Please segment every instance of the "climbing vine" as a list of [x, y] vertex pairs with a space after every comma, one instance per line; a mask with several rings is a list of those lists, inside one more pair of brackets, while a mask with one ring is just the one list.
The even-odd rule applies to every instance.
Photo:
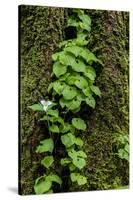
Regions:
[[[96, 77], [96, 72], [94, 66], [96, 62], [102, 65], [101, 61], [87, 48], [89, 41], [89, 36], [91, 28], [91, 20], [89, 16], [85, 14], [83, 10], [74, 9], [72, 14], [69, 18], [67, 23], [67, 27], [75, 27], [77, 36], [76, 38], [63, 41], [59, 45], [60, 51], [52, 55], [53, 65], [53, 69], [52, 76], [54, 77], [54, 81], [49, 85], [48, 90], [52, 97], [52, 100], [44, 101], [43, 99], [40, 103], [29, 106], [33, 111], [37, 111], [41, 112], [42, 116], [41, 121], [46, 121], [47, 123], [49, 133], [49, 137], [41, 141], [39, 145], [36, 149], [36, 153], [43, 154], [46, 156], [41, 160], [41, 164], [46, 168], [46, 174], [36, 179], [35, 183], [34, 188], [36, 194], [50, 193], [53, 192], [53, 182], [62, 185], [62, 180], [60, 176], [56, 173], [51, 173], [51, 168], [54, 163], [53, 151], [57, 148], [55, 138], [59, 137], [66, 150], [66, 156], [60, 160], [60, 165], [63, 167], [67, 167], [70, 171], [70, 180], [77, 183], [79, 185], [83, 185], [87, 183], [87, 178], [81, 174], [81, 170], [86, 166], [86, 162], [87, 156], [84, 150], [83, 146], [84, 142], [80, 136], [87, 128], [85, 121], [75, 114], [79, 112], [82, 107], [82, 105], [86, 104], [90, 107], [95, 108], [95, 97], [96, 95], [100, 97], [101, 95], [100, 89], [94, 85]], [[65, 117], [69, 113], [71, 114], [69, 118]]]

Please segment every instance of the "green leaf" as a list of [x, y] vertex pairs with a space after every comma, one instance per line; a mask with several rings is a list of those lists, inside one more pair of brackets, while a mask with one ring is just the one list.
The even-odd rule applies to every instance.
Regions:
[[60, 131], [61, 133], [65, 133], [69, 131], [71, 131], [73, 134], [75, 132], [75, 128], [71, 125], [69, 123], [65, 123], [60, 126]]
[[58, 52], [52, 55], [52, 59], [55, 61], [58, 60], [60, 53], [61, 52]]
[[62, 93], [64, 98], [64, 99], [69, 100], [73, 99], [77, 94], [77, 92], [76, 88], [75, 88], [71, 86], [66, 86], [63, 91]]
[[90, 107], [95, 108], [95, 103], [96, 105], [95, 98], [94, 100], [93, 96], [90, 96], [86, 98], [86, 105], [87, 103]]
[[72, 182], [76, 182], [78, 178], [79, 174], [80, 173], [71, 173], [70, 176]]
[[58, 95], [62, 94], [62, 92], [65, 86], [65, 83], [59, 81], [55, 81], [54, 83], [53, 81], [53, 88], [57, 94], [60, 94]]
[[46, 178], [47, 181], [55, 182], [61, 185], [62, 184], [62, 180], [61, 179], [58, 175], [54, 174], [50, 174], [52, 175], [48, 175]]
[[77, 168], [82, 169], [86, 164], [86, 162], [84, 158], [88, 157], [87, 156], [83, 151], [76, 151], [73, 149], [69, 150], [68, 149], [68, 154], [70, 158], [71, 158], [73, 163]]
[[49, 127], [49, 129], [50, 131], [55, 133], [59, 133], [59, 129], [57, 125], [53, 124]]
[[76, 57], [80, 55], [80, 53], [82, 50], [82, 48], [78, 46], [72, 46], [70, 47], [66, 47], [64, 50], [67, 52], [74, 54], [75, 57], [76, 55]]
[[84, 77], [80, 76], [78, 80], [76, 80], [75, 84], [78, 88], [83, 89], [87, 87], [88, 86], [88, 82], [87, 81]]
[[54, 144], [53, 139], [49, 138], [50, 139], [46, 139], [40, 142], [40, 145], [37, 147], [36, 152], [37, 153], [50, 152], [52, 153], [54, 148]]
[[55, 77], [59, 77], [64, 74], [65, 74], [67, 70], [67, 66], [63, 65], [57, 61], [57, 62], [54, 63], [53, 68], [53, 73], [57, 76]]
[[78, 58], [77, 62], [76, 62], [72, 65], [71, 66], [74, 71], [79, 72], [86, 72], [87, 67], [84, 62], [79, 59]]
[[79, 169], [85, 168], [84, 167], [86, 164], [86, 162], [84, 158], [77, 157], [73, 159], [73, 164]]
[[71, 26], [78, 27], [79, 26], [77, 21], [72, 17], [74, 16], [70, 16], [68, 19], [67, 24], [67, 26]]
[[86, 88], [82, 90], [84, 94], [88, 97], [91, 97], [92, 96], [92, 92], [89, 86], [88, 88]]
[[49, 194], [53, 193], [53, 190], [51, 188], [50, 190], [45, 193], [45, 194]]
[[70, 85], [74, 85], [76, 80], [78, 80], [79, 74], [78, 76], [72, 75], [71, 75], [67, 77], [66, 82], [66, 83]]
[[78, 157], [87, 158], [87, 157], [86, 153], [80, 150], [81, 151], [77, 151], [76, 154]]
[[36, 194], [43, 194], [48, 191], [49, 191], [50, 187], [51, 189], [52, 183], [53, 182], [46, 180], [45, 181], [45, 176], [43, 176], [38, 178], [37, 178], [35, 182], [34, 189]]
[[70, 158], [63, 158], [65, 159], [61, 159], [61, 165], [64, 166], [68, 165], [70, 162], [71, 164], [71, 162]]
[[96, 77], [96, 74], [95, 69], [90, 66], [87, 66], [87, 67], [84, 73], [84, 76], [88, 77], [91, 81], [94, 81]]
[[91, 20], [89, 16], [84, 14], [79, 14], [79, 17], [82, 22], [81, 24], [80, 22], [80, 26], [81, 28], [86, 30], [89, 31], [91, 30]]
[[82, 48], [82, 50], [80, 54], [81, 57], [86, 61], [88, 61], [88, 59], [87, 59], [90, 52], [87, 48]]
[[58, 117], [59, 116], [59, 112], [60, 111], [56, 110], [49, 109], [47, 112], [47, 114], [53, 116]]
[[61, 140], [62, 142], [66, 147], [67, 148], [71, 147], [75, 142], [75, 136], [73, 134], [69, 133], [67, 134], [66, 134], [62, 136], [61, 135]]
[[90, 52], [87, 57], [87, 61], [88, 63], [93, 62], [91, 61], [97, 62], [98, 59], [96, 57], [92, 52]]
[[129, 161], [129, 153], [123, 149], [119, 149], [118, 152], [118, 156], [122, 159], [127, 159], [125, 160]]
[[66, 52], [61, 52], [59, 56], [59, 59], [62, 64], [66, 66], [70, 66], [75, 65], [73, 64], [77, 61], [75, 61], [75, 57], [72, 55]]
[[74, 111], [77, 109], [80, 110], [81, 101], [76, 98], [72, 99], [74, 100], [68, 102], [66, 105], [66, 106], [69, 110]]
[[75, 144], [81, 147], [83, 146], [83, 141], [80, 137], [76, 137], [78, 138], [75, 138]]
[[100, 89], [96, 86], [92, 85], [91, 87], [90, 85], [90, 88], [97, 96], [101, 97], [101, 93]]
[[76, 166], [72, 163], [69, 164], [69, 169], [70, 171], [74, 171], [76, 168]]
[[80, 185], [83, 185], [87, 183], [87, 181], [86, 177], [81, 175], [78, 173], [71, 173], [70, 175], [72, 183], [73, 182], [77, 182], [79, 186]]
[[44, 111], [43, 108], [44, 107], [40, 104], [35, 104], [31, 106], [27, 106], [34, 111]]
[[66, 79], [69, 77], [70, 73], [67, 73], [65, 74], [61, 76], [60, 75], [59, 81], [66, 81], [67, 83]]
[[54, 160], [53, 156], [46, 156], [46, 158], [45, 156], [43, 160], [41, 160], [41, 164], [45, 166], [47, 168], [48, 168], [53, 164]]
[[85, 130], [86, 129], [86, 125], [84, 121], [85, 120], [83, 120], [80, 118], [73, 118], [72, 121], [72, 125], [77, 129], [81, 130]]
[[126, 144], [124, 148], [125, 150], [125, 151], [129, 152], [129, 144]]

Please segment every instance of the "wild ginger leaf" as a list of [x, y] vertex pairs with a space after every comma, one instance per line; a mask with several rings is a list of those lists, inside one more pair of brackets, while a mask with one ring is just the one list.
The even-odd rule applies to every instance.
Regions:
[[83, 146], [83, 141], [80, 137], [76, 137], [78, 138], [75, 138], [75, 144], [81, 147]]
[[52, 182], [48, 180], [45, 180], [45, 176], [41, 176], [43, 177], [39, 177], [38, 180], [37, 178], [34, 186], [35, 193], [38, 194], [43, 194], [48, 191], [49, 191], [50, 187], [51, 189], [52, 183]]
[[101, 97], [101, 93], [100, 89], [96, 86], [92, 85], [91, 87], [90, 85], [90, 88], [94, 93], [100, 97]]
[[58, 110], [54, 110], [50, 109], [47, 111], [47, 115], [52, 115], [50, 116], [58, 117], [59, 115], [59, 111]]
[[41, 160], [41, 164], [47, 168], [48, 168], [53, 164], [54, 160], [53, 156], [45, 156], [43, 160]]
[[77, 182], [79, 186], [80, 185], [83, 185], [87, 183], [87, 180], [85, 176], [83, 176], [79, 173], [71, 173], [70, 175], [72, 183], [73, 182]]
[[88, 87], [82, 90], [83, 92], [87, 97], [91, 97], [92, 96], [92, 92], [90, 88], [91, 87]]
[[88, 77], [91, 81], [94, 81], [96, 77], [96, 74], [95, 69], [90, 66], [87, 66], [87, 67], [84, 73], [84, 76]]
[[56, 76], [56, 77], [60, 78], [59, 77], [67, 72], [67, 66], [63, 65], [59, 62], [58, 61], [54, 63], [53, 68], [53, 72]]
[[55, 133], [59, 133], [59, 129], [57, 125], [53, 124], [49, 127], [49, 129], [50, 131]]
[[77, 94], [77, 92], [76, 88], [75, 88], [71, 86], [66, 86], [63, 91], [62, 94], [64, 98], [64, 99], [69, 100], [73, 99]]
[[79, 14], [79, 18], [81, 19], [82, 23], [80, 23], [80, 26], [81, 28], [86, 30], [89, 31], [91, 30], [91, 20], [89, 16], [84, 14]]
[[61, 165], [64, 166], [65, 166], [71, 163], [71, 159], [69, 158], [63, 158], [65, 159], [61, 159]]
[[84, 62], [79, 59], [72, 65], [71, 64], [72, 69], [77, 72], [84, 72], [85, 74], [87, 67]]
[[75, 98], [71, 101], [70, 100], [68, 104], [66, 104], [66, 106], [69, 110], [74, 111], [79, 108], [80, 108], [81, 102], [79, 99]]
[[36, 152], [37, 153], [50, 152], [52, 153], [54, 148], [54, 144], [53, 139], [49, 138], [50, 139], [46, 139], [42, 141], [40, 141], [40, 145], [37, 147]]
[[57, 94], [61, 95], [62, 92], [65, 86], [65, 83], [59, 81], [55, 81], [54, 83], [53, 81], [53, 88]]
[[76, 64], [75, 57], [74, 56], [66, 52], [61, 52], [59, 56], [59, 60], [62, 64], [66, 66], [70, 66], [74, 65], [75, 62]]
[[78, 46], [72, 46], [70, 47], [66, 47], [64, 50], [64, 51], [74, 54], [75, 57], [79, 56], [81, 51], [82, 51], [82, 48]]
[[90, 96], [86, 98], [86, 105], [87, 103], [90, 107], [95, 108], [96, 103], [94, 98], [92, 97], [94, 96]]
[[75, 84], [78, 88], [83, 89], [87, 87], [88, 86], [88, 82], [87, 81], [84, 77], [81, 76], [78, 78], [79, 79], [75, 81]]
[[79, 169], [81, 169], [85, 167], [86, 163], [86, 162], [84, 158], [77, 157], [73, 159], [73, 164]]
[[62, 183], [62, 181], [60, 177], [56, 174], [51, 174], [46, 177], [46, 181], [56, 182], [57, 183], [61, 185]]
[[31, 106], [27, 106], [34, 111], [44, 111], [43, 106], [44, 105], [39, 104], [35, 104]]
[[75, 137], [72, 133], [68, 133], [66, 134], [62, 136], [61, 135], [61, 140], [62, 142], [66, 147], [67, 148], [71, 147], [75, 142]]
[[86, 129], [86, 125], [84, 121], [85, 120], [83, 120], [80, 118], [73, 118], [72, 121], [72, 125], [77, 129], [81, 130], [85, 130]]

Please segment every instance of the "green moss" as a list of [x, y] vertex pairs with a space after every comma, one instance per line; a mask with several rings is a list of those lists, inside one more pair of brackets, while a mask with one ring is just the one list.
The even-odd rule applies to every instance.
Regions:
[[47, 95], [46, 90], [51, 79], [51, 71], [52, 63], [51, 56], [58, 48], [58, 43], [62, 40], [64, 32], [63, 29], [66, 15], [64, 9], [60, 8], [49, 8], [37, 6], [22, 6], [19, 8], [20, 16], [20, 36], [21, 34], [20, 43], [20, 56], [21, 54], [20, 61], [21, 85], [20, 97], [21, 109], [21, 143], [20, 147], [21, 157], [20, 192], [22, 194], [30, 194], [34, 193], [33, 188], [34, 182], [37, 176], [44, 173], [38, 165], [39, 156], [35, 154], [35, 149], [41, 138], [47, 135], [47, 131], [45, 126], [38, 122], [38, 118], [37, 115], [28, 109], [28, 106], [40, 101], [42, 99], [46, 98]]
[[[97, 99], [96, 109], [84, 108], [82, 113], [80, 113], [87, 122], [88, 126], [88, 130], [83, 136], [85, 143], [84, 147], [88, 157], [86, 169], [82, 171], [87, 177], [88, 181], [87, 185], [81, 187], [77, 187], [65, 179], [64, 180], [68, 185], [67, 189], [63, 188], [63, 191], [99, 190], [116, 188], [130, 184], [129, 183], [128, 176], [129, 174], [127, 161], [119, 159], [115, 154], [116, 153], [115, 144], [113, 139], [116, 132], [123, 132], [124, 134], [128, 134], [128, 54], [128, 13], [124, 12], [85, 10], [91, 16], [92, 22], [92, 28], [90, 42], [88, 46], [104, 63], [104, 67], [102, 69], [97, 66], [93, 66], [96, 68], [98, 76], [96, 84], [99, 86], [102, 92], [102, 97]], [[20, 13], [21, 53], [20, 67], [21, 69], [21, 114], [21, 143], [20, 147], [21, 155], [21, 163], [20, 194], [33, 194], [33, 190], [34, 180], [45, 172], [40, 165], [40, 155], [35, 154], [35, 149], [41, 139], [47, 136], [47, 130], [45, 124], [38, 123], [38, 114], [31, 112], [27, 107], [47, 97], [46, 89], [51, 81], [51, 72], [52, 62], [51, 55], [58, 50], [58, 43], [65, 38], [65, 28], [67, 15], [71, 10], [60, 8], [54, 8], [35, 6], [20, 6]]]

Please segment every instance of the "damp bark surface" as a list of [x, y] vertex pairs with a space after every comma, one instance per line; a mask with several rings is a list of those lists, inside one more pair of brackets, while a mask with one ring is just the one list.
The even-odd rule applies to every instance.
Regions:
[[[117, 132], [121, 132], [124, 134], [128, 134], [128, 63], [128, 47], [128, 24], [129, 16], [128, 12], [84, 10], [91, 17], [92, 23], [92, 27], [90, 41], [88, 47], [105, 65], [101, 68], [97, 68], [97, 78], [96, 83], [100, 88], [102, 93], [102, 97], [97, 99], [96, 109], [92, 109], [85, 107], [80, 114], [86, 120], [88, 127], [87, 131], [82, 136], [85, 142], [85, 150], [88, 156], [86, 168], [83, 170], [83, 174], [87, 176], [88, 182], [85, 186], [76, 186], [67, 181], [62, 189], [62, 190], [54, 192], [81, 191], [113, 189], [130, 184], [129, 183], [129, 175], [128, 162], [119, 158], [116, 154], [116, 145], [114, 141], [114, 136]], [[34, 183], [36, 178], [45, 173], [45, 169], [39, 164], [42, 156], [35, 153], [35, 150], [41, 139], [47, 137], [48, 133], [46, 124], [39, 122], [39, 116], [28, 109], [28, 106], [48, 98], [47, 90], [48, 86], [51, 81], [52, 63], [52, 54], [58, 51], [58, 43], [65, 39], [67, 34], [65, 29], [68, 16], [71, 12], [71, 9], [55, 8], [36, 6], [23, 6], [25, 5], [19, 7], [19, 22], [20, 44], [20, 130], [20, 169], [19, 192], [25, 195], [34, 193]], [[57, 157], [60, 157], [60, 152], [56, 151]], [[61, 168], [55, 165], [55, 171]]]

